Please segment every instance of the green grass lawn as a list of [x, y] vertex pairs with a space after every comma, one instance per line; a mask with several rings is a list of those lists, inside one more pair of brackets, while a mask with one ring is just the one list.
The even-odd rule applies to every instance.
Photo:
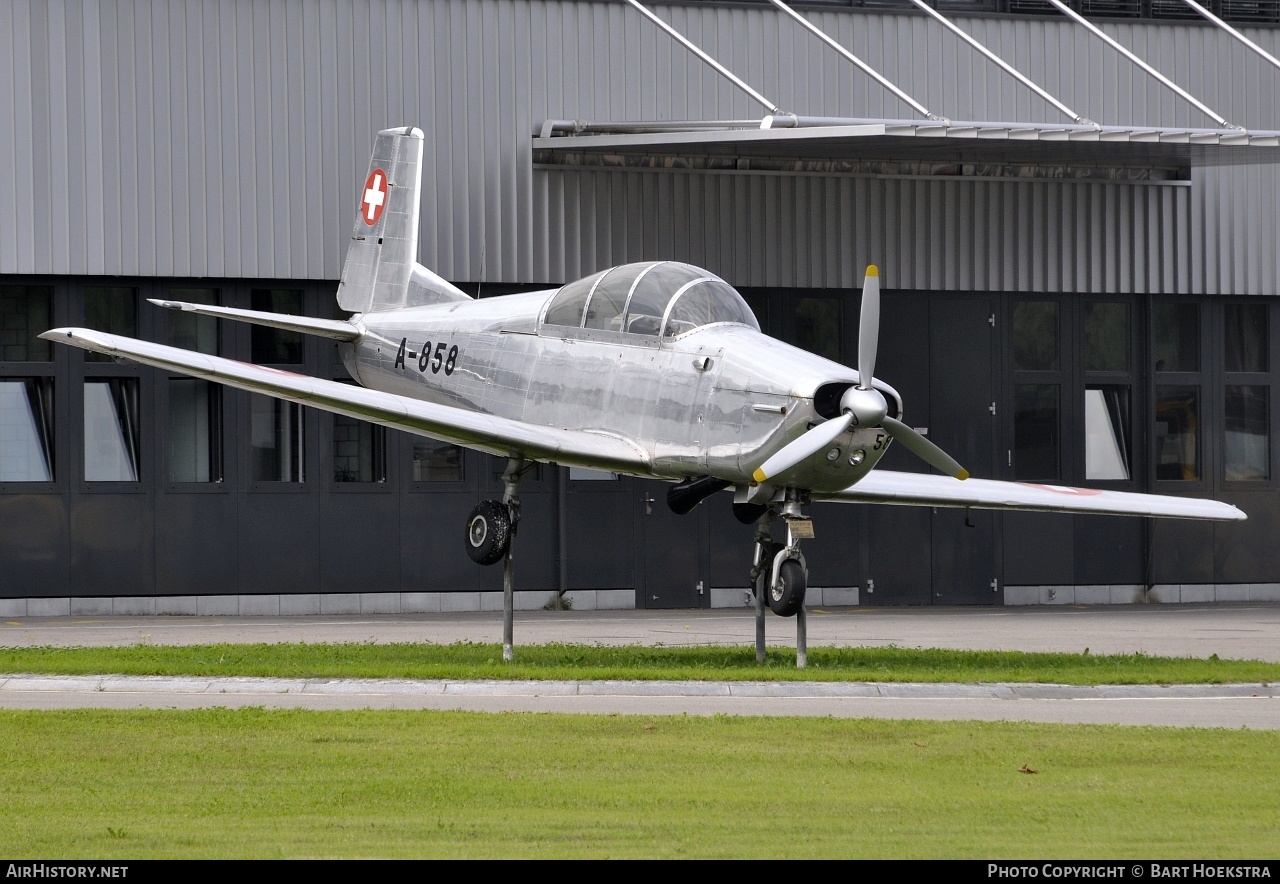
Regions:
[[[794, 718], [459, 713], [431, 711], [324, 712], [252, 709], [0, 712], [0, 855], [98, 859], [233, 857], [628, 857], [1269, 858], [1280, 852], [1280, 733], [1248, 730]], [[794, 652], [771, 648], [767, 664], [756, 664], [752, 648], [520, 646], [515, 664], [502, 664], [498, 645], [260, 645], [0, 649], [0, 672], [435, 678], [799, 679], [938, 682], [1185, 683], [1273, 681], [1280, 665], [1243, 661], [881, 648], [811, 648], [809, 669], [794, 669]]]
[[757, 664], [752, 647], [661, 648], [634, 646], [529, 645], [517, 648], [514, 663], [502, 663], [500, 645], [470, 643], [450, 644], [277, 644], [182, 646], [141, 645], [104, 648], [0, 648], [0, 673], [123, 674], [452, 679], [502, 678], [537, 679], [789, 680], [947, 682], [1042, 682], [1079, 685], [1122, 684], [1268, 682], [1280, 679], [1280, 664], [1254, 661], [1151, 657], [1143, 654], [1113, 655], [903, 649], [894, 647], [810, 648], [807, 669], [796, 670], [794, 649], [769, 648], [766, 664]]
[[0, 711], [0, 803], [4, 808], [0, 855], [108, 859], [171, 857], [689, 857], [1266, 858], [1280, 855], [1280, 737], [1266, 731], [741, 717], [588, 716], [438, 712], [327, 712], [212, 709], [193, 711]]

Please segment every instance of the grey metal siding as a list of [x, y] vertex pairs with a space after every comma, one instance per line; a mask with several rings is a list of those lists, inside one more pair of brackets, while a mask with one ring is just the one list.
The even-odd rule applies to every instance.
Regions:
[[[706, 266], [744, 286], [855, 288], [867, 263], [879, 263], [888, 285], [919, 290], [957, 290], [1138, 293], [1185, 290], [1191, 250], [1186, 220], [1192, 191], [1185, 183], [1115, 183], [1060, 181], [985, 181], [902, 177], [834, 176], [722, 172], [539, 169], [535, 176], [542, 199], [561, 194], [547, 214], [583, 218], [581, 252], [556, 253], [546, 268], [550, 278], [571, 278], [599, 266], [662, 256]], [[627, 224], [625, 240], [604, 242], [589, 233], [602, 213], [613, 219], [644, 218], [644, 224]], [[591, 246], [599, 257], [596, 265], [589, 264]]]
[[[678, 253], [748, 285], [847, 286], [866, 259], [886, 263], [896, 286], [920, 288], [1277, 293], [1274, 223], [1266, 209], [1280, 190], [1280, 175], [1271, 167], [1198, 172], [1189, 199], [1182, 190], [1121, 185], [840, 179], [831, 177], [534, 171], [531, 164], [531, 128], [545, 117], [617, 120], [760, 117], [764, 110], [624, 4], [582, 0], [117, 0], [113, 3], [5, 0], [0, 15], [0, 162], [9, 174], [0, 191], [0, 273], [205, 276], [334, 279], [340, 271], [354, 190], [376, 129], [409, 122], [424, 126], [429, 193], [421, 228], [421, 259], [449, 279], [555, 282], [622, 260]], [[661, 4], [657, 12], [785, 109], [810, 114], [909, 118], [910, 109], [772, 8]], [[921, 15], [830, 11], [807, 15], [933, 110], [955, 119], [1058, 122], [1062, 115]], [[1078, 111], [1104, 123], [1206, 127], [1206, 117], [1066, 20], [988, 17], [960, 23]], [[1279, 73], [1211, 27], [1198, 24], [1109, 23], [1104, 28], [1235, 123], [1280, 129]], [[1246, 31], [1270, 51], [1280, 51], [1280, 31]]]

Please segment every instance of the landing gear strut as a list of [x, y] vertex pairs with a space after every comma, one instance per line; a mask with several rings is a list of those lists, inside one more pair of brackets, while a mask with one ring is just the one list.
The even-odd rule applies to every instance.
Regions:
[[513, 658], [514, 579], [513, 543], [520, 519], [520, 504], [518, 496], [518, 486], [521, 478], [534, 466], [534, 462], [515, 456], [509, 458], [503, 474], [504, 495], [502, 500], [483, 500], [473, 509], [466, 522], [466, 547], [469, 557], [478, 564], [489, 565], [504, 560], [503, 588], [504, 592], [503, 661], [510, 662]]
[[[807, 665], [807, 622], [804, 600], [807, 584], [807, 564], [799, 548], [799, 539], [813, 536], [811, 523], [801, 514], [799, 496], [789, 490], [786, 500], [776, 509], [767, 509], [756, 521], [755, 552], [751, 578], [756, 614], [756, 655], [758, 663], [765, 661], [765, 604], [778, 616], [795, 616], [797, 620], [797, 669]], [[787, 529], [786, 544], [773, 542], [770, 529], [777, 518], [785, 519]]]

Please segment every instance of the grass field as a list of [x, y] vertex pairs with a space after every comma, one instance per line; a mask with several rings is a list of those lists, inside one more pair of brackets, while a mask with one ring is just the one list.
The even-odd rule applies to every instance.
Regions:
[[500, 678], [529, 679], [792, 680], [947, 682], [1044, 682], [1070, 685], [1259, 682], [1280, 681], [1280, 664], [1252, 661], [1152, 657], [1142, 654], [1108, 655], [904, 649], [892, 647], [810, 648], [807, 669], [796, 670], [794, 650], [770, 648], [766, 664], [758, 664], [751, 647], [666, 648], [559, 645], [521, 646], [514, 663], [502, 663], [499, 644], [358, 644], [279, 644], [81, 648], [0, 648], [0, 671], [7, 673], [250, 676], [453, 679]]
[[584, 716], [437, 712], [322, 712], [245, 710], [0, 712], [0, 801], [5, 809], [0, 855], [54, 858], [249, 857], [687, 857], [1266, 858], [1280, 855], [1280, 741], [1274, 733], [1194, 729], [729, 717]]
[[[792, 718], [268, 710], [0, 711], [0, 855], [67, 859], [377, 857], [1080, 858], [1270, 858], [1280, 853], [1280, 733], [1245, 730]], [[1067, 684], [1272, 681], [1280, 665], [1237, 661], [875, 648], [810, 649], [810, 668], [796, 672], [793, 657], [778, 648], [761, 667], [750, 648], [522, 647], [517, 665], [502, 664], [497, 645], [332, 645], [0, 649], [0, 672], [249, 675], [300, 677], [821, 679], [939, 681], [1047, 681]]]

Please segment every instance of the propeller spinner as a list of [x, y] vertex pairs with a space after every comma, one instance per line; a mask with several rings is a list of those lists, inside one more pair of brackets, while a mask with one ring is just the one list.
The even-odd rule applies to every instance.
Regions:
[[912, 428], [887, 415], [888, 407], [884, 396], [872, 386], [877, 351], [880, 314], [879, 268], [870, 264], [865, 275], [860, 318], [858, 361], [859, 383], [845, 391], [840, 402], [841, 415], [817, 425], [770, 457], [753, 473], [753, 479], [761, 484], [793, 467], [826, 447], [851, 426], [868, 427], [880, 426], [895, 440], [926, 462], [946, 474], [962, 480], [968, 478], [969, 473], [941, 449]]

